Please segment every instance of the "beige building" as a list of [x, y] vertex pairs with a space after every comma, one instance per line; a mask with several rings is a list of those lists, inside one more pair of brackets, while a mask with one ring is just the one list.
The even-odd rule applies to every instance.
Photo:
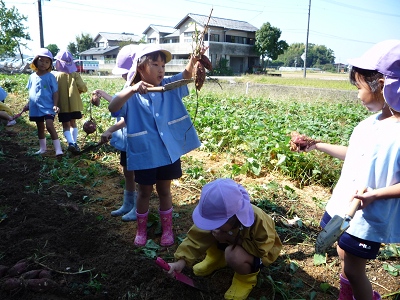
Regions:
[[[229, 63], [229, 67], [237, 74], [244, 73], [254, 66], [259, 64], [259, 57], [254, 50], [255, 34], [258, 29], [247, 22], [221, 18], [211, 17], [208, 24], [208, 30], [204, 38], [204, 45], [209, 47], [206, 54], [211, 61], [214, 67], [221, 58], [226, 59]], [[202, 32], [208, 21], [208, 16], [193, 14], [188, 14], [174, 27], [170, 27], [158, 25], [151, 25], [143, 32], [147, 43], [153, 43], [162, 44], [164, 48], [170, 51], [173, 56], [173, 60], [167, 64], [169, 71], [174, 72], [175, 71], [180, 72], [187, 61], [189, 53], [193, 52], [193, 38], [196, 32]]]
[[148, 43], [162, 44], [164, 48], [172, 53], [172, 61], [166, 65], [166, 73], [169, 74], [181, 72], [188, 61], [189, 54], [193, 52], [195, 32], [202, 32], [208, 21], [208, 30], [204, 37], [204, 46], [209, 47], [206, 53], [215, 68], [221, 58], [226, 59], [231, 70], [236, 74], [241, 74], [246, 72], [256, 65], [260, 65], [260, 58], [256, 53], [254, 49], [255, 39], [255, 34], [258, 29], [247, 22], [221, 18], [207, 16], [189, 13], [174, 27], [150, 24], [143, 33], [144, 37], [140, 37], [137, 35], [125, 33], [112, 33], [100, 32], [94, 39], [96, 46], [79, 54], [80, 59], [84, 59], [99, 60], [100, 68], [111, 69], [115, 63], [115, 59], [118, 53], [121, 43], [129, 41], [135, 45], [144, 39]]

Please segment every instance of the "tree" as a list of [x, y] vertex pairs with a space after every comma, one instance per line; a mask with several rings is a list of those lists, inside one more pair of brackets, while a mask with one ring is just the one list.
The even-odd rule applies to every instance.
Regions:
[[77, 57], [78, 52], [76, 44], [72, 42], [70, 42], [67, 47], [67, 50], [71, 53], [73, 57]]
[[87, 50], [95, 46], [95, 44], [92, 37], [88, 34], [85, 34], [81, 33], [81, 36], [76, 36], [76, 40], [77, 50], [78, 52], [82, 52]]
[[13, 6], [11, 9], [7, 9], [3, 0], [0, 0], [0, 56], [8, 55], [13, 56], [15, 55], [15, 51], [17, 50], [22, 58], [22, 53], [21, 46], [27, 48], [27, 44], [26, 41], [31, 40], [29, 33], [25, 31], [29, 29], [23, 25], [22, 22], [27, 21], [27, 17], [19, 13], [17, 9]]
[[[310, 43], [308, 47], [307, 56], [307, 63], [306, 67], [319, 67], [323, 66], [327, 64], [332, 64], [335, 59], [333, 50], [330, 49], [323, 45], [317, 45]], [[284, 66], [293, 67], [295, 66], [300, 67], [304, 67], [304, 62], [300, 57], [305, 51], [305, 43], [292, 43], [288, 48], [283, 54], [279, 55], [278, 60], [284, 62]]]
[[56, 55], [60, 50], [56, 44], [49, 44], [46, 48], [52, 53], [53, 57], [56, 56]]
[[262, 25], [260, 29], [256, 31], [255, 49], [258, 54], [262, 56], [262, 61], [266, 56], [272, 60], [276, 60], [280, 54], [283, 54], [285, 50], [289, 47], [285, 40], [279, 40], [281, 35], [281, 31], [279, 28], [271, 26], [272, 25], [268, 22]]

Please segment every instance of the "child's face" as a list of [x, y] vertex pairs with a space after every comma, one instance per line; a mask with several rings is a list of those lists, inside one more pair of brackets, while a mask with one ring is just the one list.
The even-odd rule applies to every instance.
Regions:
[[358, 99], [360, 99], [362, 103], [369, 111], [373, 112], [377, 112], [381, 110], [382, 110], [384, 103], [384, 99], [382, 95], [381, 91], [379, 91], [375, 93], [373, 93], [368, 85], [363, 78], [363, 77], [356, 73], [355, 77], [356, 81], [356, 86], [358, 90]]
[[38, 60], [37, 61], [37, 67], [39, 71], [46, 71], [50, 68], [52, 61], [50, 58], [43, 56], [39, 56]]
[[164, 77], [165, 73], [165, 61], [163, 60], [162, 59], [159, 55], [156, 61], [149, 59], [143, 66], [139, 71], [141, 76], [142, 81], [152, 84], [155, 86], [161, 85], [160, 84]]

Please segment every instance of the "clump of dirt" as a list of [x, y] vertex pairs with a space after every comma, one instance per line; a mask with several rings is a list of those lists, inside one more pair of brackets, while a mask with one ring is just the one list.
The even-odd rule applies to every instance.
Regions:
[[[49, 299], [53, 300], [72, 299], [86, 300], [97, 299], [221, 299], [231, 283], [233, 271], [226, 267], [205, 278], [194, 277], [190, 268], [183, 271], [205, 287], [206, 291], [198, 290], [168, 277], [155, 263], [155, 259], [146, 257], [142, 251], [134, 247], [133, 242], [136, 229], [136, 222], [123, 223], [120, 218], [110, 217], [110, 211], [121, 205], [122, 193], [121, 183], [122, 174], [103, 179], [103, 185], [93, 187], [81, 186], [59, 186], [47, 178], [38, 178], [44, 163], [43, 159], [27, 156], [27, 149], [19, 144], [14, 129], [7, 129], [3, 127], [0, 132], [1, 149], [0, 156], [0, 167], [2, 171], [0, 190], [0, 265], [11, 267], [24, 258], [28, 261], [28, 270], [43, 269], [49, 271], [55, 286], [43, 291], [34, 291], [23, 281], [17, 289], [5, 290], [3, 283], [10, 277], [19, 279], [20, 275], [6, 275], [0, 279], [0, 300], [30, 300]], [[299, 298], [308, 299], [313, 291], [317, 299], [337, 300], [339, 263], [334, 249], [330, 252], [327, 266], [313, 266], [314, 243], [308, 238], [317, 235], [318, 226], [308, 226], [307, 236], [293, 238], [282, 217], [275, 216], [284, 246], [281, 255], [275, 263], [261, 271], [258, 283], [249, 296], [254, 299], [285, 299], [279, 292], [280, 288], [293, 287]], [[172, 186], [175, 213], [174, 226], [177, 242], [174, 246], [160, 250], [156, 253], [167, 261], [171, 261], [178, 242], [192, 224], [191, 214], [200, 193], [200, 189], [182, 184]], [[383, 295], [400, 290], [399, 279], [389, 275], [382, 267], [382, 261], [377, 260], [368, 264], [367, 271], [375, 289]], [[318, 218], [323, 213], [318, 207], [304, 200], [305, 208]], [[159, 245], [160, 233], [156, 225], [149, 229], [149, 238]], [[236, 178], [243, 183], [250, 181], [262, 183], [267, 178]], [[151, 211], [156, 214], [158, 200], [155, 194], [151, 204]], [[207, 156], [199, 152], [193, 152], [197, 159], [208, 160]], [[325, 292], [319, 287], [324, 282], [333, 286]], [[309, 188], [308, 194], [327, 191]], [[281, 203], [289, 209], [294, 205]], [[99, 198], [103, 201], [86, 201]], [[209, 160], [214, 165], [219, 162]], [[301, 206], [300, 200], [296, 205]]]

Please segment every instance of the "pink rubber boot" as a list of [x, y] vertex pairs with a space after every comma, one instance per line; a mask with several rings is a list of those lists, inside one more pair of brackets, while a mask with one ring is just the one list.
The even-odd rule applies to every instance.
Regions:
[[159, 211], [161, 222], [162, 230], [161, 243], [160, 241], [161, 246], [170, 246], [174, 244], [174, 235], [172, 229], [172, 213], [173, 209], [172, 206], [169, 210], [165, 211]]
[[[380, 295], [377, 291], [373, 291], [373, 300], [381, 300], [381, 296]], [[354, 295], [352, 299], [352, 300], [356, 300], [354, 297]]]
[[340, 291], [338, 300], [353, 300], [353, 294], [351, 286], [348, 280], [341, 275], [343, 274], [340, 274]]
[[147, 241], [147, 228], [148, 210], [146, 213], [142, 214], [139, 214], [136, 210], [137, 220], [137, 231], [136, 236], [134, 242], [135, 245], [140, 247], [145, 246], [145, 245]]

